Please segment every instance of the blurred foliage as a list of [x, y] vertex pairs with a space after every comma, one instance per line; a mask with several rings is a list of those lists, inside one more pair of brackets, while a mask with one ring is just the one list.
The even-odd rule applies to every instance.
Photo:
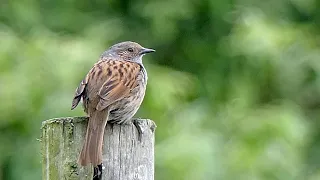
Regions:
[[39, 1], [2, 0], [0, 8], [0, 167], [0, 180], [41, 179], [41, 167], [38, 140], [42, 120], [55, 117], [84, 115], [81, 108], [70, 111], [71, 102], [75, 88], [104, 50], [112, 44], [126, 40], [136, 41], [147, 47], [155, 48], [158, 52], [144, 58], [149, 76], [147, 93], [143, 104], [137, 116], [155, 120], [158, 126], [156, 134], [156, 180], [172, 179], [259, 180], [320, 180], [320, 60], [320, 0], [275, 0], [263, 1], [245, 0], [241, 1], [221, 0], [179, 0], [163, 1], [159, 0], [137, 1], [124, 0], [96, 1], [73, 0]]

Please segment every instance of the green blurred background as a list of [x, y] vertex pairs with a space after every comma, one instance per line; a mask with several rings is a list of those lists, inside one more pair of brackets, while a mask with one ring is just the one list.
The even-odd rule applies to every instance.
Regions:
[[320, 179], [320, 7], [320, 0], [270, 0], [266, 1], [246, 0], [150, 0], [146, 1], [112, 0], [107, 1], [63, 0], [50, 1], [46, 0], [1, 0], [0, 5], [0, 180], [41, 180], [40, 146], [38, 140], [42, 121], [56, 117], [84, 115], [81, 107], [72, 112], [70, 108], [75, 88], [104, 50], [114, 43], [126, 40], [136, 41], [146, 47], [155, 48], [157, 52], [144, 58], [149, 77], [149, 81], [145, 100], [137, 116], [152, 119], [157, 123], [156, 140], [156, 180], [313, 180]]

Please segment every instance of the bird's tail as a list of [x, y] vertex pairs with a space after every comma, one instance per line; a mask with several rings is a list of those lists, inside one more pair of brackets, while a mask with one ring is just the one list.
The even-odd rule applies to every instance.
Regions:
[[79, 165], [85, 166], [91, 163], [94, 167], [102, 163], [102, 149], [104, 132], [107, 122], [108, 114], [108, 110], [107, 108], [101, 111], [95, 111], [92, 113], [90, 113], [90, 115], [87, 129], [85, 141], [82, 148], [78, 161]]

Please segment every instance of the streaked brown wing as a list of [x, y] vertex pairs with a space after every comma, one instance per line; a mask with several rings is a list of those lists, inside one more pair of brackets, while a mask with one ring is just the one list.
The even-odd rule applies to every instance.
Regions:
[[103, 67], [107, 67], [107, 72], [111, 72], [111, 74], [106, 80], [100, 89], [98, 93], [101, 99], [100, 100], [96, 108], [98, 110], [102, 110], [111, 104], [123, 98], [128, 96], [132, 89], [137, 86], [137, 82], [136, 79], [139, 73], [140, 69], [141, 68], [139, 64], [131, 62], [125, 61], [116, 61], [112, 60], [110, 61], [104, 61], [105, 64], [102, 64]]
[[71, 110], [72, 110], [78, 105], [80, 101], [84, 90], [88, 82], [88, 74], [80, 83], [75, 92], [74, 98], [73, 98]]

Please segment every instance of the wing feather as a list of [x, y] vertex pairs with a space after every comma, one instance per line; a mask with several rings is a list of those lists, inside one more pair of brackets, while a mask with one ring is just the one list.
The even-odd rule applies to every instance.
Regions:
[[[77, 88], [73, 100], [71, 109], [73, 109], [78, 105], [80, 101], [82, 96], [89, 96], [84, 94], [85, 88], [88, 88], [87, 93], [92, 91], [94, 89], [98, 88], [98, 103], [96, 109], [100, 111], [107, 107], [111, 104], [122, 99], [122, 98], [127, 97], [133, 88], [137, 86], [136, 79], [141, 69], [140, 65], [136, 63], [132, 62], [116, 60], [111, 58], [98, 61], [92, 68], [86, 76], [81, 82]], [[102, 87], [93, 87], [99, 85]], [[101, 83], [99, 82], [104, 81]]]
[[73, 98], [71, 110], [73, 110], [78, 105], [80, 101], [85, 88], [88, 82], [88, 74], [80, 83], [75, 92], [74, 98]]
[[111, 63], [108, 63], [108, 67], [109, 69], [107, 71], [111, 70], [111, 76], [109, 76], [100, 89], [98, 93], [100, 100], [96, 108], [97, 110], [101, 110], [105, 108], [111, 104], [122, 99], [122, 98], [127, 97], [133, 88], [137, 85], [136, 80], [137, 77], [140, 71], [140, 65], [136, 63], [124, 61], [115, 61]]

